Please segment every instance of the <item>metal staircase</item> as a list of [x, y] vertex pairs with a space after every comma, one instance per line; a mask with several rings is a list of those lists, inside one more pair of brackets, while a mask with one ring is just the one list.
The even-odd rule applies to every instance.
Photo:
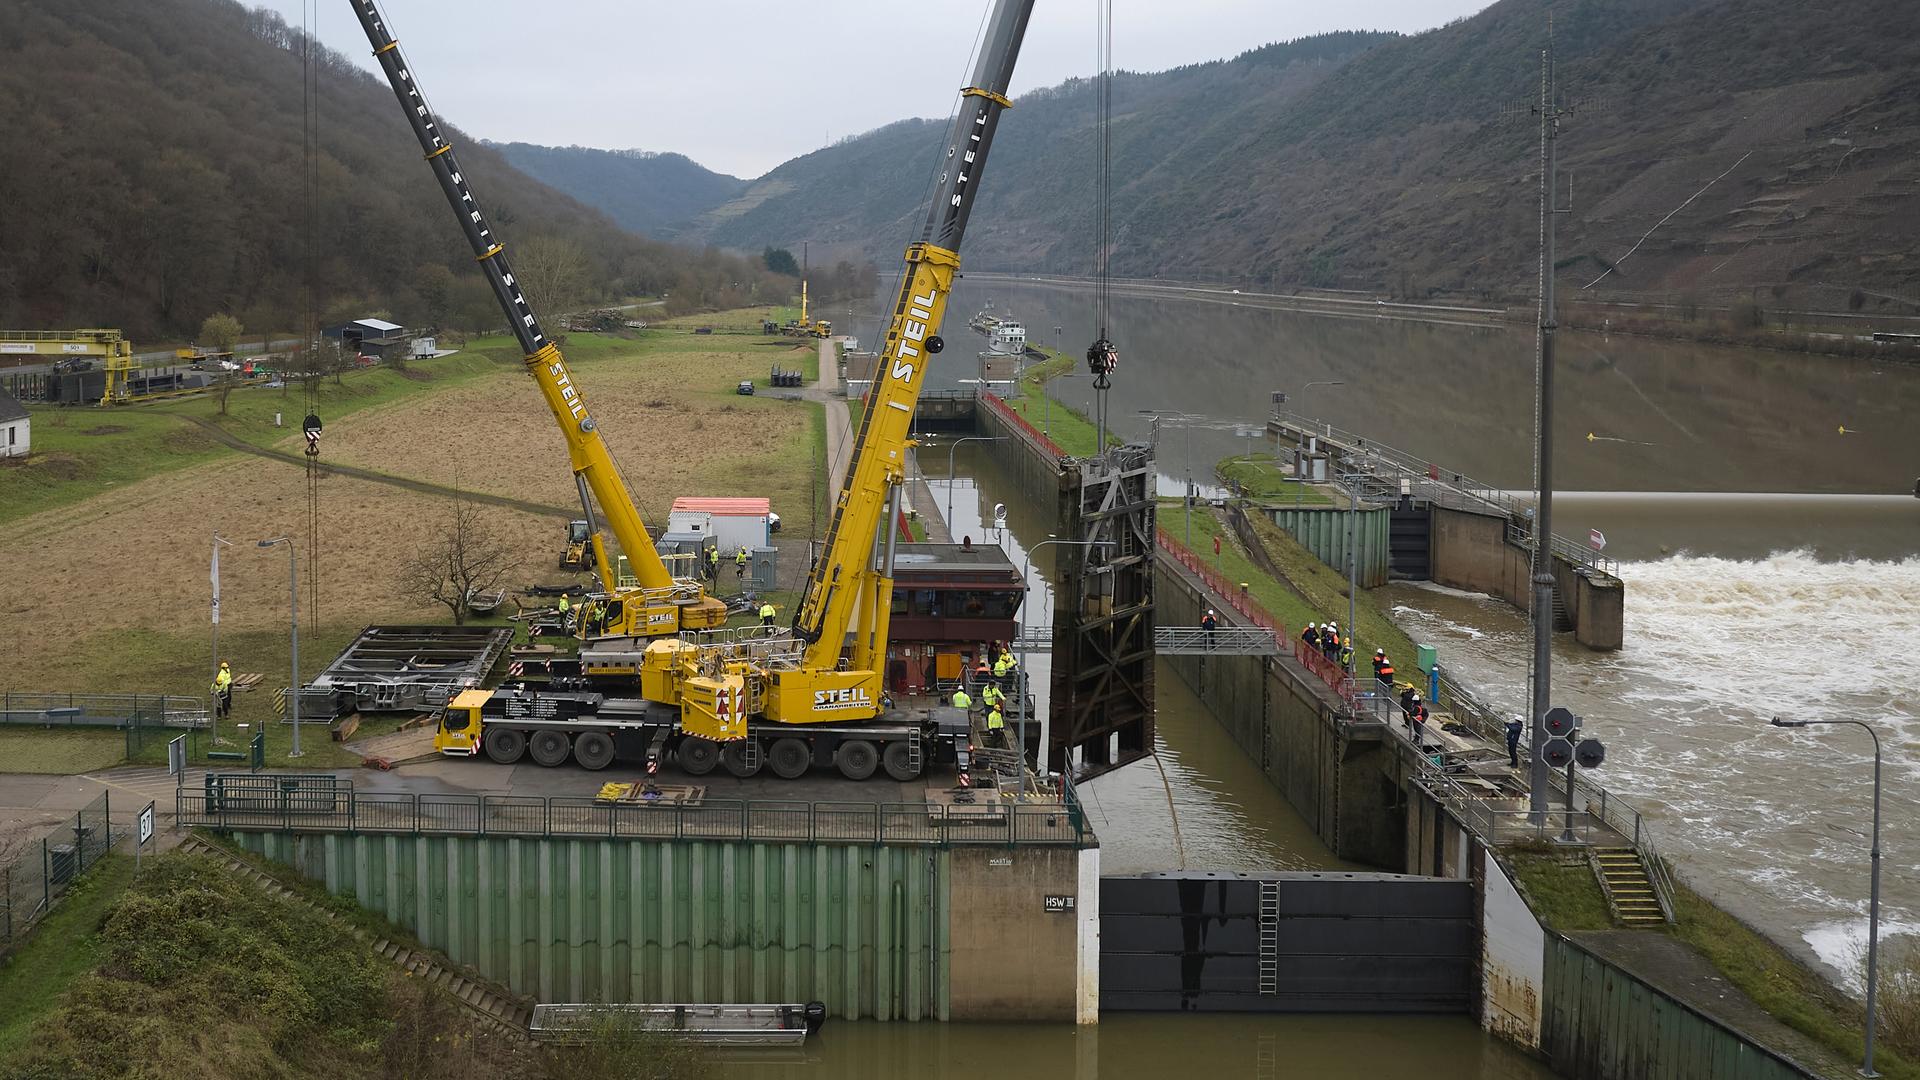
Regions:
[[1615, 919], [1629, 928], [1642, 928], [1655, 926], [1672, 921], [1671, 914], [1660, 901], [1638, 853], [1631, 847], [1592, 848], [1589, 853], [1589, 860]]

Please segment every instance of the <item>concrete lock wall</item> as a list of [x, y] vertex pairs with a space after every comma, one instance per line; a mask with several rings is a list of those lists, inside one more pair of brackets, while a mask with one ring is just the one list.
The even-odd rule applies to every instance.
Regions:
[[1536, 1051], [1541, 1047], [1543, 1001], [1545, 996], [1545, 931], [1496, 859], [1478, 842], [1473, 844], [1473, 863], [1478, 894], [1481, 935], [1481, 1024], [1489, 1033], [1527, 1049]]
[[[1164, 658], [1280, 793], [1337, 856], [1384, 868], [1401, 869], [1405, 864], [1404, 800], [1398, 791], [1396, 754], [1377, 724], [1351, 724], [1340, 719], [1342, 704], [1318, 679], [1286, 660], [1248, 656], [1206, 657], [1189, 655]], [[1156, 567], [1156, 609], [1166, 625], [1196, 625], [1207, 603], [1195, 586], [1161, 559]]]
[[997, 437], [1000, 441], [982, 443], [1000, 470], [1012, 480], [1020, 496], [1045, 507], [1057, 504], [1064, 481], [1061, 468], [1050, 452], [1036, 442], [1028, 432], [1016, 424], [1008, 422], [998, 409], [983, 402], [974, 415], [979, 435]]
[[747, 1002], [820, 1000], [840, 1019], [974, 1019], [949, 1000], [951, 851], [936, 848], [689, 841], [662, 842], [457, 836], [237, 833], [241, 845], [289, 866], [408, 929], [424, 944], [537, 1001]]
[[1260, 509], [1280, 528], [1297, 540], [1325, 564], [1345, 574], [1348, 568], [1347, 555], [1350, 515], [1355, 519], [1350, 525], [1358, 534], [1357, 546], [1359, 557], [1355, 570], [1362, 588], [1374, 588], [1388, 583], [1390, 568], [1390, 511], [1384, 508], [1363, 510], [1351, 515], [1344, 509], [1323, 506], [1313, 507], [1268, 506]]
[[[1495, 596], [1524, 611], [1532, 610], [1530, 550], [1507, 540], [1507, 519], [1503, 516], [1435, 506], [1432, 511], [1431, 577], [1438, 584]], [[1614, 578], [1596, 579], [1584, 568], [1555, 555], [1552, 561], [1558, 595], [1572, 622], [1575, 640], [1594, 649], [1615, 650], [1623, 645], [1624, 592], [1622, 584]]]
[[1093, 1023], [1098, 1013], [1099, 943], [1098, 848], [955, 848], [951, 853], [949, 991], [954, 1019]]

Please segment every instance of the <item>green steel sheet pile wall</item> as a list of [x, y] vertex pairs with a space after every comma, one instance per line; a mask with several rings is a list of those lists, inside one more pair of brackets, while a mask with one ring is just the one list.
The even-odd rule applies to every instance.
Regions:
[[233, 838], [248, 849], [280, 862], [404, 926], [425, 944], [541, 1002], [635, 1001], [652, 1003], [822, 1000], [835, 1018], [948, 1019], [947, 850], [930, 847], [683, 840], [670, 842], [426, 835], [401, 836], [238, 832]]

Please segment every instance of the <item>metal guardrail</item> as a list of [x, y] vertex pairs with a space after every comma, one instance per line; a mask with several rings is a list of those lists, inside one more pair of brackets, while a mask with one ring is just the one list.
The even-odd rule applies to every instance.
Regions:
[[[1531, 508], [1499, 487], [1485, 483], [1375, 440], [1299, 414], [1284, 411], [1275, 413], [1274, 418], [1284, 424], [1350, 447], [1360, 456], [1361, 467], [1386, 484], [1361, 492], [1376, 497], [1398, 498], [1398, 481], [1407, 480], [1428, 497], [1445, 505], [1447, 497], [1473, 508], [1492, 510], [1508, 517], [1510, 529], [1519, 528], [1529, 546], [1531, 542]], [[1549, 537], [1549, 551], [1598, 573], [1617, 578], [1618, 563], [1587, 546], [1557, 535]]]
[[0, 868], [0, 954], [8, 952], [21, 942], [33, 926], [53, 908], [81, 874], [100, 860], [111, 848], [114, 840], [110, 820], [110, 793], [104, 792], [51, 832], [13, 849], [16, 854]]
[[209, 727], [210, 721], [206, 700], [176, 695], [43, 693], [8, 691], [0, 694], [0, 723], [45, 726], [86, 726], [124, 728], [130, 725], [175, 727], [185, 729]]
[[675, 840], [682, 839], [946, 846], [1027, 844], [1090, 847], [1098, 842], [1077, 801], [1070, 793], [1060, 804], [996, 803], [957, 807], [928, 803], [870, 803], [767, 800], [708, 800], [695, 804], [608, 804], [591, 798], [353, 792], [349, 787], [342, 804], [331, 797], [277, 799], [263, 789], [257, 799], [180, 792], [175, 800], [178, 823], [224, 830], [467, 835]]

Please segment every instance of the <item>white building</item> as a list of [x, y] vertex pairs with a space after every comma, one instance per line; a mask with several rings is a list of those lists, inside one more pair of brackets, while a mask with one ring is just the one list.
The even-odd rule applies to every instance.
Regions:
[[714, 536], [724, 561], [743, 546], [751, 550], [769, 546], [770, 501], [766, 498], [742, 497], [678, 497], [672, 505], [668, 529], [669, 533], [694, 533]]
[[23, 405], [4, 390], [0, 390], [0, 457], [26, 456], [30, 450], [31, 415]]

